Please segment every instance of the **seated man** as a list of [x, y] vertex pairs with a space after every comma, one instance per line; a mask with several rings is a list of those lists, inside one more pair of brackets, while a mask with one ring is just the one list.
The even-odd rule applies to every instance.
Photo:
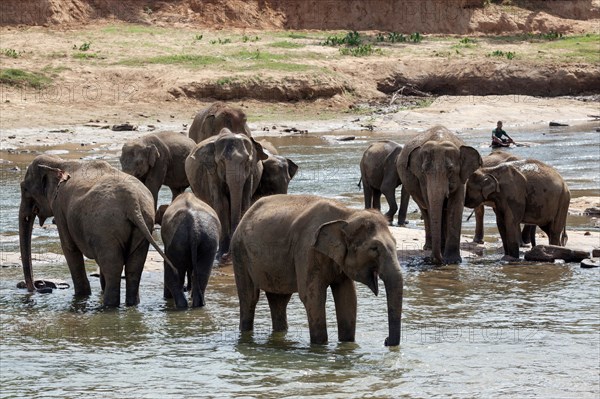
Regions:
[[[507, 147], [514, 142], [502, 128], [502, 121], [498, 121], [496, 128], [492, 130], [492, 147], [496, 146]], [[506, 139], [502, 138], [506, 135]]]

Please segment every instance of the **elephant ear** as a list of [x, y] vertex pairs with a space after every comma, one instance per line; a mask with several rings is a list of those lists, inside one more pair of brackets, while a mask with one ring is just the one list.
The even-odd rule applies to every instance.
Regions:
[[481, 190], [483, 198], [486, 200], [493, 194], [499, 192], [499, 183], [495, 176], [489, 173], [484, 175], [481, 185]]
[[421, 158], [420, 145], [411, 150], [407, 158], [407, 163], [406, 168], [410, 170], [412, 174], [417, 175], [415, 176], [421, 175], [422, 171], [422, 163]]
[[154, 167], [154, 166], [160, 155], [158, 148], [153, 144], [151, 144], [146, 147], [146, 148], [148, 155], [148, 163], [150, 167]]
[[460, 160], [461, 164], [460, 169], [460, 178], [462, 183], [465, 183], [467, 180], [476, 170], [480, 168], [482, 164], [482, 160], [480, 155], [478, 151], [474, 148], [469, 146], [460, 146]]
[[216, 118], [214, 113], [209, 113], [211, 114], [206, 115], [202, 127], [202, 131], [204, 132], [208, 132], [208, 136], [205, 137], [207, 137], [218, 134], [218, 132], [215, 132], [215, 120]]
[[258, 159], [262, 161], [266, 160], [269, 156], [267, 152], [265, 152], [261, 144], [255, 140], [253, 139], [255, 138], [250, 137], [250, 139], [252, 142], [256, 150]]
[[287, 158], [286, 159], [288, 167], [288, 171], [290, 179], [292, 179], [295, 175], [296, 174], [298, 169], [298, 165], [294, 163], [291, 159]]
[[345, 236], [343, 229], [348, 223], [343, 220], [336, 220], [322, 224], [317, 230], [314, 239], [313, 247], [319, 252], [327, 256], [340, 266], [343, 266], [346, 255], [347, 249]]
[[37, 166], [46, 172], [42, 174], [42, 191], [44, 195], [52, 201], [53, 201], [56, 196], [58, 192], [58, 187], [64, 182], [70, 179], [71, 176], [65, 171], [61, 169], [52, 167], [45, 165], [41, 164]]

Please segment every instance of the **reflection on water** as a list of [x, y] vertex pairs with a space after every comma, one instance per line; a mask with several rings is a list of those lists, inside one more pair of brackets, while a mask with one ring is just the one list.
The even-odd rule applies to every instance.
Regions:
[[[238, 302], [232, 278], [214, 273], [206, 293], [207, 307], [177, 312], [162, 296], [162, 274], [155, 272], [143, 272], [139, 307], [102, 310], [98, 278], [91, 278], [93, 295], [86, 299], [74, 298], [72, 289], [32, 295], [14, 287], [23, 274], [18, 266], [17, 212], [20, 193], [18, 183], [34, 153], [14, 154], [3, 152], [0, 157], [15, 163], [0, 164], [2, 181], [0, 231], [1, 256], [0, 281], [0, 378], [3, 397], [47, 398], [112, 397], [118, 392], [123, 397], [284, 397], [312, 396], [353, 397], [424, 397], [453, 395], [459, 397], [598, 397], [600, 305], [599, 269], [581, 269], [577, 264], [502, 264], [495, 253], [464, 261], [461, 265], [431, 267], [416, 259], [402, 259], [405, 288], [402, 340], [399, 348], [383, 347], [387, 331], [385, 291], [376, 298], [365, 286], [358, 286], [358, 313], [356, 343], [337, 343], [332, 297], [328, 302], [329, 345], [311, 347], [305, 313], [297, 295], [289, 302], [289, 332], [271, 333], [268, 307], [264, 294], [258, 304], [255, 332], [242, 335], [238, 332]], [[333, 134], [323, 138], [307, 135], [269, 139], [301, 167], [290, 187], [290, 193], [315, 193], [340, 199], [353, 206], [362, 207], [362, 193], [357, 187], [360, 157], [370, 140], [394, 136], [359, 133], [356, 141], [338, 142]], [[512, 149], [516, 155], [542, 159], [559, 169], [576, 195], [599, 195], [598, 158], [598, 135], [592, 130], [562, 129], [511, 133], [532, 146]], [[34, 228], [35, 276], [71, 280], [58, 243], [55, 227]], [[116, 146], [95, 149], [74, 145], [39, 150], [69, 150], [63, 157], [104, 157], [117, 166]], [[487, 155], [488, 133], [465, 136], [466, 141]], [[492, 212], [487, 212], [486, 221], [489, 238], [497, 238]], [[569, 225], [589, 226], [589, 217], [569, 218]], [[408, 213], [413, 226], [420, 223], [413, 203]], [[163, 189], [160, 202], [167, 202], [171, 193]], [[86, 262], [89, 274], [96, 270], [94, 262]], [[473, 231], [473, 219], [465, 224], [465, 231]], [[16, 165], [21, 171], [9, 170]]]

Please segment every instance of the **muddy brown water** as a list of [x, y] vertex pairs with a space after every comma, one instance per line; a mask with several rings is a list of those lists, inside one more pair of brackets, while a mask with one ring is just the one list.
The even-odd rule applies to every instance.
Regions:
[[[424, 265], [420, 259], [402, 259], [405, 293], [401, 346], [393, 348], [382, 346], [387, 332], [385, 290], [377, 298], [364, 286], [358, 285], [358, 317], [356, 343], [337, 343], [333, 299], [328, 300], [329, 345], [310, 346], [305, 311], [296, 295], [288, 306], [290, 330], [284, 334], [271, 334], [268, 307], [263, 295], [257, 309], [256, 329], [250, 337], [238, 334], [238, 303], [232, 278], [213, 274], [207, 292], [207, 307], [179, 312], [162, 298], [162, 274], [144, 271], [141, 286], [141, 303], [138, 307], [106, 310], [101, 307], [99, 280], [91, 277], [93, 296], [83, 299], [74, 299], [72, 289], [32, 295], [15, 287], [23, 275], [18, 262], [18, 224], [19, 182], [29, 161], [40, 151], [57, 151], [65, 157], [105, 158], [117, 166], [118, 145], [93, 147], [76, 144], [53, 147], [33, 148], [29, 153], [0, 152], [0, 158], [14, 163], [1, 163], [0, 232], [1, 241], [0, 296], [0, 398], [38, 398], [133, 397], [137, 398], [198, 397], [437, 397], [556, 397], [597, 398], [600, 393], [599, 381], [600, 331], [600, 269], [581, 269], [578, 264], [508, 264], [497, 261], [501, 257], [493, 251], [480, 258], [465, 259], [462, 264], [435, 268]], [[338, 198], [352, 206], [361, 207], [363, 194], [357, 189], [359, 157], [370, 141], [394, 136], [364, 132], [343, 132], [323, 136], [305, 135], [269, 139], [301, 167], [290, 187], [290, 193], [311, 193]], [[600, 195], [599, 164], [600, 142], [594, 127], [568, 128], [520, 131], [510, 133], [530, 146], [511, 149], [515, 154], [540, 159], [556, 167], [566, 179], [574, 196]], [[36, 277], [71, 280], [58, 243], [57, 230], [51, 227], [34, 229], [34, 272]], [[488, 132], [471, 132], [463, 139], [487, 155]], [[589, 217], [569, 217], [569, 228], [591, 229], [592, 222]], [[487, 240], [497, 239], [492, 211], [486, 214]], [[421, 227], [415, 205], [410, 203], [410, 226]], [[338, 136], [356, 135], [355, 141], [337, 141]], [[464, 232], [473, 232], [473, 219], [464, 225]], [[163, 189], [160, 202], [167, 202], [170, 194]], [[94, 261], [87, 261], [89, 273], [96, 271]]]

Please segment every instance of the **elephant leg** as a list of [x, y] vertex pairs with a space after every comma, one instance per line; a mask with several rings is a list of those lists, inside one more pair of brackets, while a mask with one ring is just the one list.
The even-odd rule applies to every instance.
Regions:
[[287, 316], [287, 306], [291, 297], [291, 294], [278, 294], [266, 292], [266, 296], [269, 304], [271, 315], [273, 331], [276, 332], [280, 332], [287, 331], [288, 327]]
[[369, 209], [373, 207], [372, 198], [373, 200], [373, 191], [370, 185], [363, 179], [363, 191], [364, 197], [365, 209]]
[[125, 265], [126, 291], [126, 306], [133, 306], [139, 304], [139, 287], [144, 266], [146, 259], [149, 246], [149, 242], [145, 241], [137, 247], [127, 258]]
[[520, 236], [521, 234], [519, 224], [509, 221], [501, 212], [497, 214], [497, 226], [502, 238], [505, 255], [504, 254], [503, 260], [512, 260], [519, 259]]
[[393, 223], [394, 216], [397, 212], [398, 208], [395, 196], [395, 189], [391, 191], [388, 190], [382, 191], [383, 195], [384, 195], [389, 206], [389, 210], [388, 211], [385, 215], [390, 225], [394, 224]]
[[483, 203], [474, 209], [476, 226], [475, 227], [475, 232], [473, 240], [474, 243], [484, 244], [483, 238], [484, 236], [484, 216], [485, 212]]
[[432, 238], [431, 234], [429, 217], [429, 213], [427, 209], [421, 208], [421, 213], [425, 228], [425, 233], [426, 237], [425, 239], [425, 243], [423, 247], [423, 250], [431, 250], [432, 248]]
[[170, 187], [170, 188], [172, 195], [172, 200], [171, 202], [179, 195], [185, 191], [185, 187], [183, 188], [179, 187], [175, 188], [174, 187]]
[[[75, 296], [87, 296], [91, 295], [91, 288], [87, 277], [82, 253], [78, 251], [65, 251], [63, 247], [63, 252], [65, 256], [70, 272], [73, 282], [75, 292]], [[100, 272], [101, 280], [102, 282], [102, 272]]]
[[259, 299], [260, 291], [257, 287], [255, 287], [247, 270], [240, 270], [236, 269], [234, 273], [240, 308], [240, 331], [252, 331], [253, 329], [256, 305]]
[[354, 342], [355, 340], [356, 321], [357, 309], [357, 301], [356, 292], [353, 281], [346, 277], [342, 282], [335, 284], [331, 286], [335, 303], [336, 315], [338, 327], [338, 340], [342, 342]]
[[444, 261], [449, 264], [461, 263], [462, 259], [460, 255], [460, 240], [464, 199], [464, 190], [457, 190], [455, 193], [451, 194], [447, 201], [446, 205], [443, 212], [443, 221], [445, 221], [445, 225], [442, 230], [446, 232], [442, 242], [444, 243], [443, 252]]
[[377, 189], [374, 189], [373, 191], [373, 195], [372, 200], [373, 208], [379, 210], [381, 209], [381, 191]]
[[[328, 340], [326, 321], [326, 312], [325, 308], [326, 298], [326, 287], [318, 286], [315, 282], [304, 289], [300, 296], [307, 312], [309, 327], [311, 344], [325, 344]], [[309, 292], [311, 293], [310, 297], [306, 294]]]
[[535, 246], [535, 237], [531, 237], [535, 234], [536, 226], [536, 225], [525, 224], [523, 227], [521, 235], [521, 246], [524, 246], [528, 244], [532, 244], [532, 246]]
[[212, 244], [209, 249], [203, 248], [202, 253], [198, 253], [195, 266], [193, 264], [193, 273], [188, 272], [189, 274], [193, 274], [192, 281], [192, 286], [191, 290], [192, 294], [192, 307], [200, 307], [205, 305], [205, 293], [212, 270], [213, 261], [217, 250], [217, 246], [215, 242], [214, 247]]
[[404, 225], [408, 223], [406, 219], [408, 206], [410, 197], [410, 195], [404, 185], [402, 185], [401, 191], [401, 195], [400, 206], [398, 216], [398, 225], [400, 226]]
[[[177, 274], [165, 261], [164, 266], [164, 287], [165, 299], [173, 298], [177, 308], [183, 309], [188, 307], [188, 303], [183, 290], [185, 275], [185, 270], [178, 270]], [[176, 257], [171, 256], [167, 253], [170, 260], [176, 264], [180, 264], [176, 259]]]
[[546, 233], [548, 237], [549, 243], [550, 245], [554, 245], [561, 246], [561, 239], [562, 229], [558, 231], [554, 231], [552, 224], [546, 224], [548, 225], [540, 226], [540, 229]]

